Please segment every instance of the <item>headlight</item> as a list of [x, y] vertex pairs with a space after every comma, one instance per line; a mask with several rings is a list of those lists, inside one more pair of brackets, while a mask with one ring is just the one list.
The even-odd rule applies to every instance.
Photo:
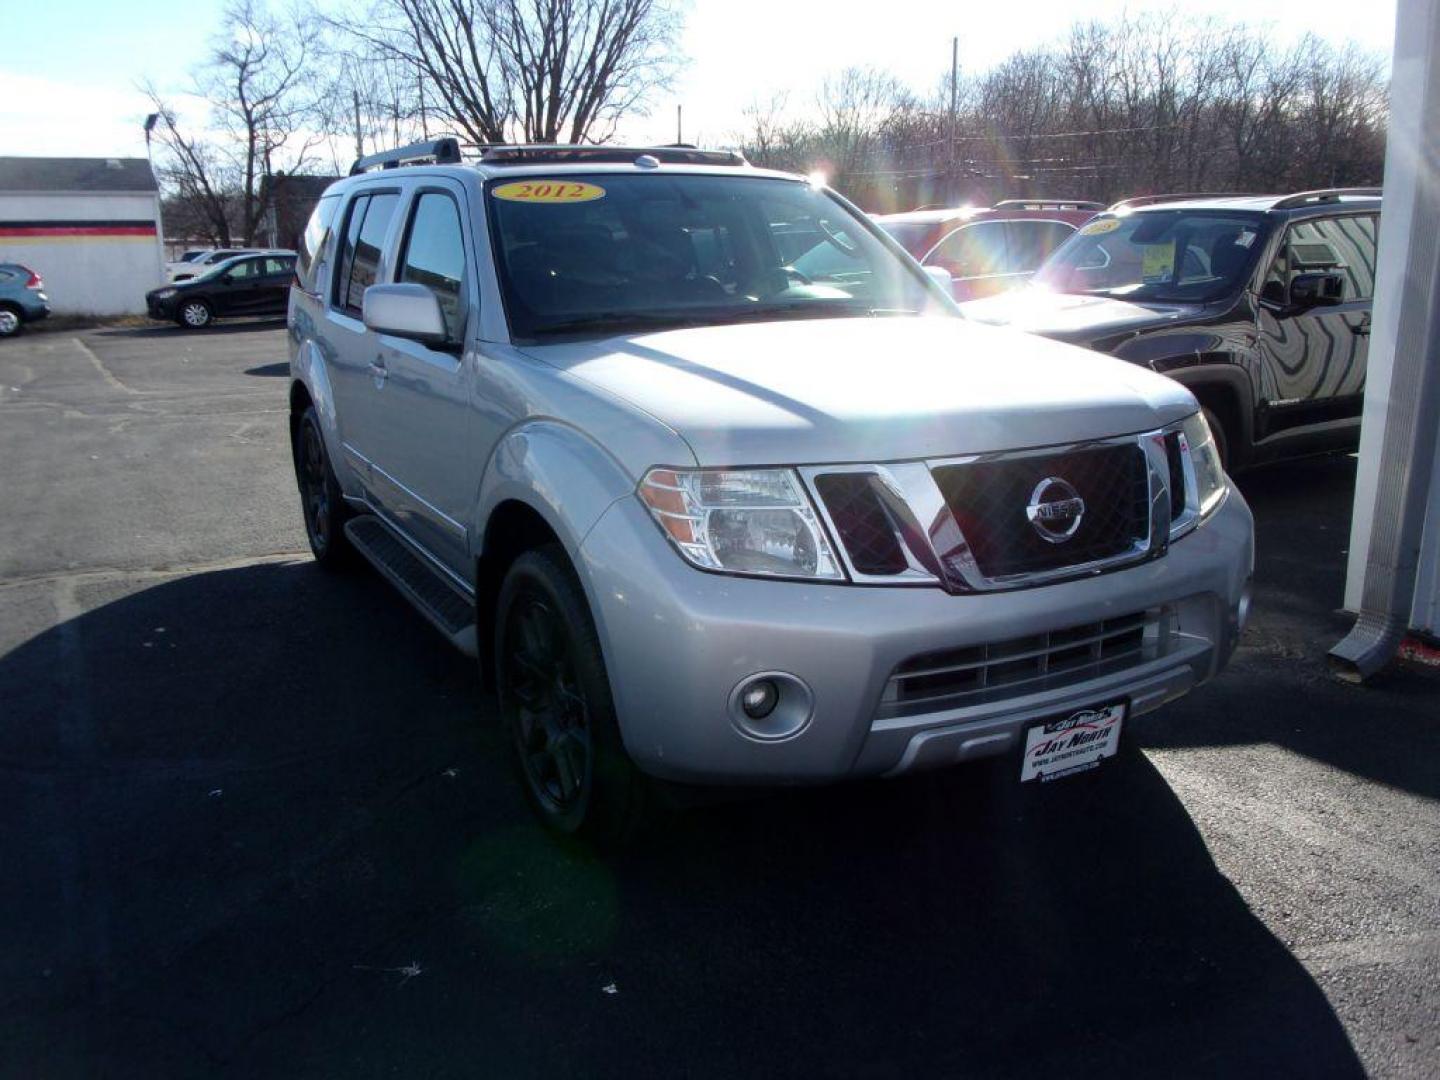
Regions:
[[844, 577], [807, 495], [792, 470], [677, 470], [658, 468], [649, 471], [638, 488], [639, 496], [680, 553], [697, 567], [739, 574], [838, 580]]
[[177, 294], [178, 290], [174, 288], [162, 288], [153, 294], [155, 299], [161, 300], [170, 298]]
[[1202, 519], [1217, 507], [1226, 490], [1226, 478], [1212, 434], [1202, 413], [1196, 413], [1183, 422], [1180, 433], [1182, 460], [1188, 458], [1191, 467], [1187, 474], [1186, 508], [1195, 510]]

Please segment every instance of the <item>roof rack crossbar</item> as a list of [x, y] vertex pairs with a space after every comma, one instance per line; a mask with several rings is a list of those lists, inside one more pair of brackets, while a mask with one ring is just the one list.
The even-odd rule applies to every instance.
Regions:
[[356, 175], [376, 168], [391, 169], [403, 165], [432, 164], [458, 164], [461, 160], [459, 142], [455, 137], [442, 137], [358, 158], [351, 167], [349, 175]]
[[1278, 201], [1273, 209], [1291, 209], [1313, 204], [1337, 203], [1344, 197], [1380, 197], [1383, 189], [1374, 187], [1353, 187], [1320, 189], [1292, 194]]
[[664, 164], [680, 164], [742, 166], [748, 164], [743, 155], [735, 151], [703, 150], [681, 145], [646, 147], [622, 147], [603, 145], [521, 144], [517, 145], [493, 145], [482, 148], [481, 164], [578, 163], [630, 163], [642, 156], [648, 156]]
[[1105, 204], [1097, 201], [1057, 198], [1014, 198], [1003, 200], [995, 204], [991, 209], [1056, 209], [1101, 210], [1105, 209]]
[[1262, 198], [1266, 196], [1254, 193], [1220, 192], [1188, 192], [1137, 196], [1121, 200], [1108, 207], [1108, 212], [1115, 212], [1121, 209], [1128, 209], [1161, 203], [1205, 199], [1232, 198]]

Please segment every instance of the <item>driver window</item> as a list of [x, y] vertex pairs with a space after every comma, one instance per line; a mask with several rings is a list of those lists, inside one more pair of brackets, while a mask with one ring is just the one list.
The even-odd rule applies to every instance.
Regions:
[[231, 267], [226, 273], [234, 280], [248, 279], [258, 275], [260, 260], [247, 260]]
[[459, 210], [455, 200], [447, 194], [436, 192], [422, 192], [417, 199], [411, 216], [398, 281], [422, 285], [430, 289], [438, 298], [449, 333], [457, 338], [464, 323], [464, 284], [466, 263]]
[[1307, 273], [1338, 273], [1344, 282], [1343, 301], [1372, 299], [1375, 268], [1377, 218], [1367, 215], [1308, 220], [1295, 223], [1288, 228], [1279, 250], [1266, 275], [1262, 296], [1271, 302], [1284, 303], [1295, 276]]
[[1004, 272], [1008, 259], [1004, 224], [1000, 222], [983, 222], [959, 228], [942, 240], [925, 260], [925, 265], [941, 266], [954, 277], [962, 278], [985, 276]]

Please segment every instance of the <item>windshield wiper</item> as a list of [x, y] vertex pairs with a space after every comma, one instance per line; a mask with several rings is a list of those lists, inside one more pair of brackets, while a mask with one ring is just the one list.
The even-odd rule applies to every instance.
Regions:
[[888, 317], [917, 315], [918, 311], [906, 308], [874, 308], [867, 305], [829, 301], [805, 300], [773, 304], [759, 304], [735, 307], [689, 309], [681, 312], [611, 311], [599, 312], [534, 328], [530, 334], [535, 337], [608, 331], [618, 332], [637, 329], [676, 328], [701, 325], [720, 325], [745, 321], [763, 321], [768, 319], [846, 317]]
[[645, 329], [691, 325], [705, 319], [705, 314], [696, 312], [674, 313], [640, 312], [600, 312], [536, 327], [530, 333], [535, 336], [545, 336], [608, 330]]

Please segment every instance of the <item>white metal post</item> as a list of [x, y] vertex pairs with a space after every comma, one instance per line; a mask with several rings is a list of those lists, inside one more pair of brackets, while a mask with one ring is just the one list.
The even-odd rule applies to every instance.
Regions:
[[[1374, 673], [1392, 657], [1417, 607], [1417, 576], [1435, 586], [1435, 574], [1418, 575], [1428, 502], [1432, 502], [1440, 410], [1440, 0], [1398, 0], [1384, 192], [1372, 332], [1346, 590], [1346, 607], [1359, 613], [1353, 632], [1330, 652], [1338, 674], [1358, 681]], [[1436, 558], [1436, 529], [1431, 527], [1427, 558]]]

